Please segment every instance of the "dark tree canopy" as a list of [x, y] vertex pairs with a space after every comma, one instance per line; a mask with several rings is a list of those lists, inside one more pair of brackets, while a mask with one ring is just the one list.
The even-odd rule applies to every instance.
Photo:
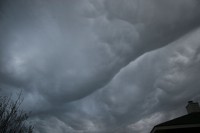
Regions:
[[32, 133], [33, 131], [33, 127], [27, 120], [29, 116], [28, 113], [27, 113], [20, 109], [20, 106], [23, 100], [21, 100], [21, 95], [20, 93], [17, 100], [13, 102], [11, 99], [11, 97], [1, 96], [0, 97], [0, 133]]

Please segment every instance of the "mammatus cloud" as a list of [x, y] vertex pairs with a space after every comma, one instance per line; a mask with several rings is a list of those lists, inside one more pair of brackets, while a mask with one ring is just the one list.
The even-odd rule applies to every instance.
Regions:
[[53, 132], [62, 133], [68, 132], [73, 133], [109, 133], [113, 132], [124, 133], [135, 132], [142, 133], [146, 133], [151, 129], [153, 125], [159, 122], [178, 115], [178, 111], [184, 113], [183, 109], [187, 101], [193, 99], [199, 101], [199, 77], [198, 73], [200, 65], [199, 60], [200, 47], [199, 42], [200, 30], [198, 29], [200, 22], [198, 17], [200, 13], [199, 4], [198, 0], [170, 0], [166, 1], [162, 0], [152, 0], [148, 1], [140, 0], [78, 0], [73, 2], [68, 0], [50, 1], [43, 0], [29, 1], [21, 0], [14, 2], [9, 0], [0, 2], [0, 27], [2, 30], [0, 32], [0, 82], [1, 94], [7, 94], [18, 91], [19, 88], [24, 90], [25, 99], [23, 109], [32, 111], [32, 119], [36, 124], [36, 132], [41, 133], [49, 133]]

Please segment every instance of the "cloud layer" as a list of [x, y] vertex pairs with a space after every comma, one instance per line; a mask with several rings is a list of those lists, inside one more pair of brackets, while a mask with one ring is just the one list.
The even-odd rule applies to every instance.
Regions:
[[17, 92], [22, 88], [25, 98], [23, 108], [33, 112], [31, 118], [36, 125], [36, 133], [63, 133], [67, 132], [74, 133], [128, 133], [132, 132], [143, 133], [149, 132], [154, 124], [158, 123], [177, 116], [184, 113], [184, 106], [188, 100], [200, 100], [199, 81], [200, 78], [198, 74], [200, 66], [200, 40], [199, 42], [200, 31], [199, 26], [200, 4], [198, 0], [170, 0], [166, 1], [162, 0], [75, 0], [77, 1], [63, 0], [56, 1], [50, 0], [24, 0], [14, 1], [8, 0], [0, 2], [0, 50], [0, 88], [1, 95], [6, 95]]

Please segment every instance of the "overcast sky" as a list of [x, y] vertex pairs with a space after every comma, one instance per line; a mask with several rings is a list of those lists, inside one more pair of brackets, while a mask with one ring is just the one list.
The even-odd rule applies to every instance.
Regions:
[[22, 108], [27, 111], [32, 111], [31, 119], [35, 124], [35, 133], [148, 133], [155, 124], [177, 117], [186, 113], [185, 108], [187, 101], [192, 100], [200, 102], [200, 32], [200, 0], [0, 0], [0, 95], [8, 95], [16, 93], [23, 89], [24, 100]]

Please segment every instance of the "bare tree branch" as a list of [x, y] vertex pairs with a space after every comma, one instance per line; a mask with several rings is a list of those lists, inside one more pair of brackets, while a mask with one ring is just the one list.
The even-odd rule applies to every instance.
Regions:
[[18, 96], [16, 101], [14, 103], [11, 99], [11, 96], [8, 97], [4, 96], [0, 96], [0, 133], [32, 133], [34, 127], [26, 120], [30, 117], [29, 116], [27, 113], [20, 109], [20, 105], [21, 105], [23, 101], [21, 97], [22, 95], [22, 91], [21, 91]]

